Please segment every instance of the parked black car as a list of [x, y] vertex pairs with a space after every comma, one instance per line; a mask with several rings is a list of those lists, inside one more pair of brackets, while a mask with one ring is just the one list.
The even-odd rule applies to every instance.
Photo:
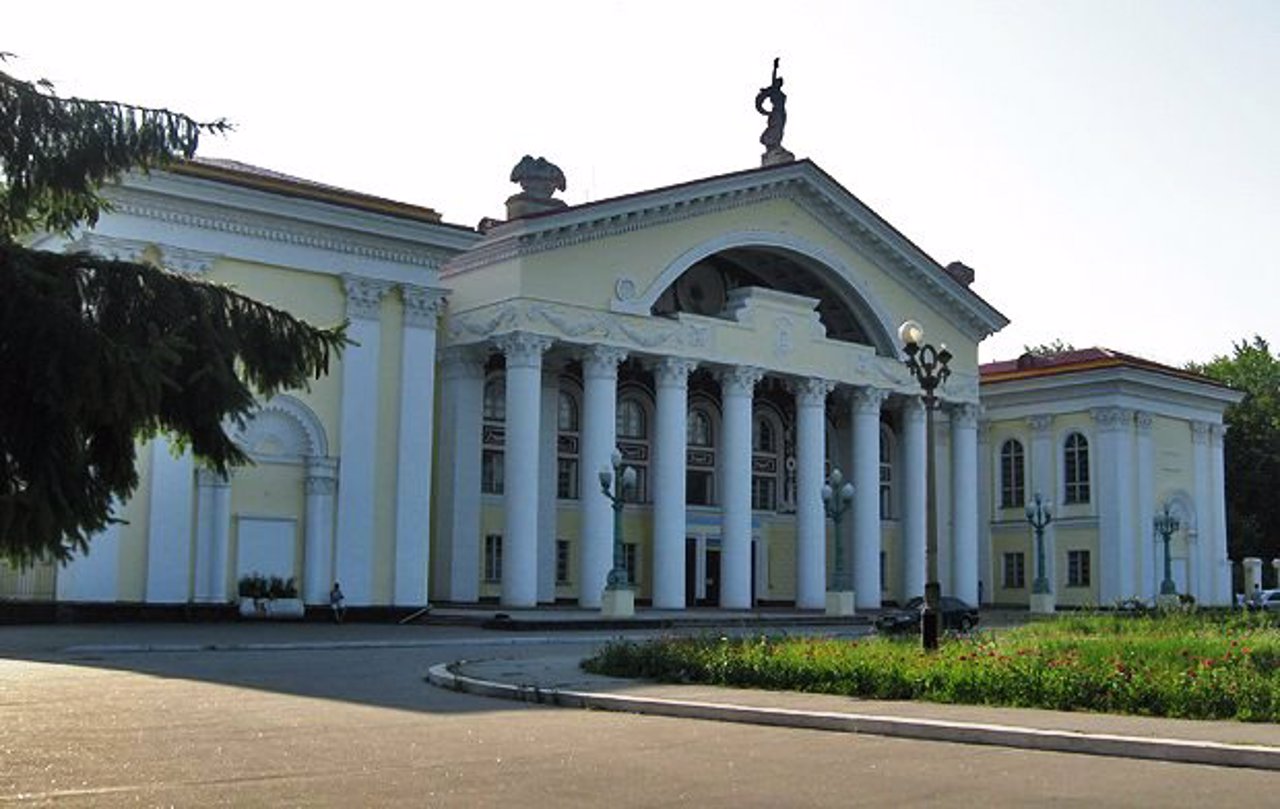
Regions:
[[[879, 632], [888, 634], [912, 631], [918, 632], [920, 625], [920, 615], [923, 608], [923, 597], [915, 597], [906, 602], [903, 608], [884, 611], [876, 620], [876, 627]], [[942, 629], [967, 632], [978, 624], [980, 618], [978, 609], [955, 597], [943, 596], [940, 601]]]

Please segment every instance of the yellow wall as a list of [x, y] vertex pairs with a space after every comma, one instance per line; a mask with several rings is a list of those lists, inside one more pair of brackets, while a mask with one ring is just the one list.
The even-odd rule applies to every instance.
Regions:
[[295, 518], [294, 559], [293, 575], [298, 582], [302, 581], [303, 542], [305, 505], [304, 469], [299, 465], [262, 463], [251, 467], [242, 467], [234, 473], [231, 495], [231, 530], [228, 561], [229, 592], [234, 592], [239, 544], [238, 529], [240, 517]]

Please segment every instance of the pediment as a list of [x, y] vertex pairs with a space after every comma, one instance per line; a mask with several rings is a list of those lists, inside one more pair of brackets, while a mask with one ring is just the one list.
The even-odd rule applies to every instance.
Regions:
[[[621, 274], [611, 280], [609, 308], [616, 313], [647, 315], [657, 298], [685, 270], [714, 252], [749, 246], [790, 250], [829, 266], [840, 266], [836, 252], [849, 247], [929, 305], [975, 343], [1008, 323], [1006, 318], [971, 290], [951, 277], [941, 266], [811, 161], [802, 161], [735, 173], [600, 201], [508, 222], [493, 228], [477, 246], [452, 259], [443, 270], [445, 279], [511, 261], [531, 262], [553, 250], [567, 256], [593, 243], [651, 231], [670, 231], [672, 245], [688, 239], [686, 251], [664, 263], [661, 275]], [[750, 214], [771, 201], [788, 202], [822, 227], [821, 238], [804, 238], [773, 222], [755, 222]], [[709, 238], [688, 238], [689, 223], [703, 218], [719, 227]], [[848, 271], [846, 280], [857, 286], [859, 273]]]

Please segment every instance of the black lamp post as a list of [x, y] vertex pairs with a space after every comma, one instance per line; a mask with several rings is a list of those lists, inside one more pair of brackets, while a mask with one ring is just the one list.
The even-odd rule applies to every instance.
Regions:
[[1036, 541], [1037, 567], [1036, 577], [1033, 583], [1032, 593], [1046, 595], [1051, 593], [1051, 588], [1047, 577], [1044, 544], [1044, 530], [1053, 519], [1048, 505], [1043, 502], [1041, 493], [1037, 492], [1034, 498], [1034, 503], [1026, 506], [1026, 518], [1034, 530]]
[[898, 333], [906, 356], [905, 364], [922, 387], [926, 416], [926, 506], [927, 512], [925, 605], [921, 617], [921, 637], [924, 650], [938, 649], [940, 624], [940, 586], [937, 567], [938, 535], [936, 504], [934, 414], [937, 404], [935, 389], [950, 376], [948, 364], [952, 356], [943, 343], [939, 348], [924, 343], [924, 332], [919, 323], [909, 319], [901, 325]]
[[1176, 584], [1172, 577], [1171, 552], [1171, 536], [1180, 529], [1180, 520], [1172, 514], [1168, 503], [1166, 503], [1161, 514], [1156, 515], [1153, 520], [1155, 530], [1162, 537], [1164, 545], [1164, 577], [1160, 587], [1160, 596], [1177, 596]]
[[832, 586], [832, 591], [840, 591], [845, 582], [843, 559], [843, 543], [840, 528], [841, 519], [848, 509], [854, 493], [853, 482], [844, 482], [842, 473], [838, 468], [834, 468], [828, 480], [823, 486], [821, 492], [825, 513], [834, 522], [835, 544], [835, 561]]
[[636, 470], [632, 467], [623, 467], [621, 454], [616, 448], [611, 455], [611, 469], [603, 466], [598, 473], [603, 494], [610, 500], [614, 515], [613, 540], [613, 565], [607, 577], [606, 590], [626, 589], [630, 587], [630, 579], [623, 562], [623, 542], [622, 513], [624, 505], [624, 492], [633, 489], [637, 480]]

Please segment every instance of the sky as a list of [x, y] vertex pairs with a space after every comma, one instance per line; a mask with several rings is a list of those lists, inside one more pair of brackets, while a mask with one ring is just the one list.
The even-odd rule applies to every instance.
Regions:
[[63, 95], [116, 99], [232, 121], [234, 133], [202, 142], [200, 154], [239, 160], [305, 178], [434, 208], [449, 222], [473, 226], [484, 216], [502, 217], [510, 170], [523, 154], [544, 155], [565, 170], [571, 204], [758, 166], [764, 121], [752, 104], [778, 56], [788, 98], [784, 147], [810, 158], [942, 264], [962, 260], [978, 273], [974, 289], [1013, 322], [981, 345], [982, 360], [1013, 358], [1026, 347], [1060, 339], [1077, 347], [1100, 345], [1176, 365], [1229, 353], [1234, 343], [1258, 334], [1280, 349], [1280, 6], [1276, 0], [897, 0], [893, 2], [667, 2], [381, 2], [222, 2], [207, 4], [41, 1], [7, 6], [0, 50], [17, 54], [4, 69], [22, 78], [49, 78]]

